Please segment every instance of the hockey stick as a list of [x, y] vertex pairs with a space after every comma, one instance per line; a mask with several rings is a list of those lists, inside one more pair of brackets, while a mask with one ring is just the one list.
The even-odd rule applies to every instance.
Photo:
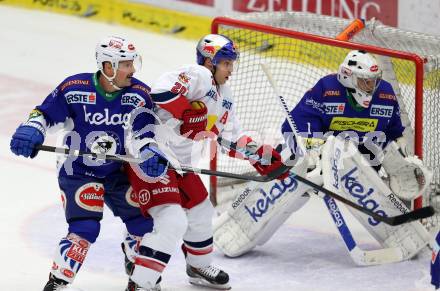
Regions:
[[350, 230], [343, 217], [334, 199], [327, 195], [325, 195], [323, 199], [338, 231], [342, 238], [353, 261], [360, 266], [366, 266], [390, 263], [399, 262], [403, 260], [403, 254], [400, 248], [396, 247], [384, 248], [373, 250], [364, 250], [359, 247], [353, 237]]
[[[395, 216], [389, 217], [382, 216], [347, 199], [321, 186], [316, 184], [309, 180], [295, 174], [296, 179], [301, 182], [312, 187], [317, 190], [365, 214], [370, 216], [376, 220], [393, 226], [429, 217], [435, 214], [434, 208], [430, 206], [423, 207], [407, 213]], [[276, 94], [287, 116], [287, 119], [293, 132], [292, 132], [296, 140], [297, 147], [304, 148], [296, 137], [296, 129], [297, 129], [286, 102], [283, 96], [281, 95], [269, 69], [265, 64], [261, 64], [263, 70], [268, 80]]]
[[[238, 174], [212, 170], [195, 168], [189, 167], [176, 167], [170, 166], [170, 168], [180, 171], [195, 173], [206, 175], [216, 176], [236, 179], [249, 181], [264, 182], [268, 182], [275, 179], [289, 170], [291, 167], [283, 165], [272, 172], [267, 175], [263, 176], [258, 176], [244, 175]], [[136, 163], [138, 164], [143, 162], [144, 160], [122, 155], [118, 155], [100, 154], [82, 151], [44, 145], [37, 145], [36, 148], [42, 151], [58, 153], [77, 157], [84, 156], [104, 160], [109, 160], [121, 162]], [[229, 143], [232, 145], [235, 143]]]

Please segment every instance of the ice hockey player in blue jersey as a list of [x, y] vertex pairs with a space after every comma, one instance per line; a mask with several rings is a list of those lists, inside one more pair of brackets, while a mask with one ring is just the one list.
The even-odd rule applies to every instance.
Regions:
[[[417, 157], [405, 155], [408, 149], [400, 116], [400, 108], [391, 84], [381, 78], [382, 71], [375, 57], [367, 52], [358, 50], [349, 52], [340, 66], [337, 74], [330, 74], [319, 79], [313, 88], [307, 91], [289, 115], [293, 120], [287, 119], [282, 125], [282, 132], [288, 146], [292, 152], [297, 153], [299, 142], [306, 147], [305, 162], [298, 161], [293, 169], [294, 173], [318, 184], [343, 197], [382, 216], [393, 216], [410, 211], [400, 199], [409, 201], [420, 195], [425, 191], [430, 179], [430, 173]], [[218, 221], [214, 237], [217, 246], [223, 253], [233, 257], [241, 255], [260, 245], [265, 244], [285, 220], [294, 212], [300, 209], [309, 200], [310, 194], [316, 190], [298, 182], [292, 176], [280, 183], [272, 182], [258, 185], [250, 184], [239, 195], [246, 197], [244, 201], [230, 207]], [[333, 198], [325, 196], [324, 201], [335, 224], [354, 262], [358, 265], [369, 265], [396, 262], [410, 259], [426, 246], [429, 240], [429, 234], [420, 222], [414, 222], [396, 227], [391, 227], [359, 212], [349, 208], [353, 215], [378, 242], [382, 248], [370, 251], [363, 251], [356, 243]], [[259, 203], [264, 202], [267, 197], [274, 197], [270, 206], [258, 208]]]
[[[160, 177], [167, 169], [168, 163], [154, 142], [154, 130], [141, 130], [154, 125], [155, 120], [152, 114], [153, 104], [150, 99], [148, 86], [132, 76], [141, 67], [141, 59], [132, 43], [120, 37], [106, 37], [96, 45], [96, 58], [99, 71], [95, 73], [83, 73], [68, 77], [49, 94], [41, 105], [36, 106], [30, 115], [28, 120], [19, 126], [13, 136], [10, 145], [11, 151], [17, 155], [33, 158], [39, 153], [35, 146], [42, 144], [45, 138], [46, 130], [58, 127], [64, 128], [63, 145], [72, 149], [104, 154], [117, 154], [124, 155], [131, 152], [129, 148], [147, 158], [139, 167], [147, 177]], [[104, 202], [124, 223], [128, 232], [123, 244], [127, 264], [134, 258], [138, 242], [143, 235], [152, 230], [152, 220], [142, 216], [121, 163], [116, 161], [96, 160], [85, 157], [64, 157], [58, 161], [58, 181], [62, 196], [68, 228], [67, 236], [62, 238], [56, 250], [50, 275], [44, 291], [58, 290], [59, 287], [72, 283], [86, 256], [91, 245], [95, 242], [100, 230], [100, 221], [103, 215]]]
[[439, 255], [440, 245], [440, 233], [439, 231], [436, 235], [435, 239], [433, 242], [432, 248], [431, 267], [431, 284], [434, 285], [435, 289], [439, 289], [440, 287], [440, 259]]
[[[404, 129], [401, 122], [399, 105], [391, 84], [381, 79], [381, 71], [373, 57], [364, 51], [352, 51], [347, 56], [338, 73], [325, 76], [318, 81], [313, 88], [307, 91], [303, 97], [291, 113], [301, 136], [309, 138], [322, 139], [330, 134], [336, 135], [349, 131], [356, 134], [360, 143], [359, 149], [363, 154], [370, 151], [363, 146], [370, 138], [377, 139], [378, 135], [371, 135], [370, 132], [384, 132], [384, 139], [375, 141], [382, 146], [402, 136]], [[283, 136], [288, 136], [292, 142], [292, 135], [285, 133], [292, 132], [286, 119], [282, 127]]]

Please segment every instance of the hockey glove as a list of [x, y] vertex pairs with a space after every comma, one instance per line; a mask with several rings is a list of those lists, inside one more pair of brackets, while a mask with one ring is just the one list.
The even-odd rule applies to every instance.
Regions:
[[10, 148], [13, 153], [20, 156], [28, 157], [33, 158], [37, 155], [38, 151], [35, 147], [42, 144], [44, 141], [45, 134], [45, 130], [43, 126], [40, 122], [34, 121], [28, 121], [18, 127], [14, 134], [10, 143]]
[[181, 125], [180, 129], [180, 133], [188, 138], [195, 140], [199, 140], [201, 135], [198, 134], [205, 131], [207, 126], [207, 108], [202, 102], [196, 103], [202, 105], [197, 108], [193, 108], [196, 107], [192, 104], [193, 109], [188, 109], [184, 111], [182, 115], [182, 119], [183, 123]]
[[[261, 175], [266, 175], [283, 165], [281, 155], [271, 146], [269, 145], [263, 145], [255, 152], [261, 160], [257, 162], [249, 160], [253, 166], [258, 172]], [[288, 176], [288, 172], [287, 172], [276, 178], [282, 180]]]
[[162, 176], [167, 173], [168, 165], [168, 161], [163, 153], [154, 145], [146, 146], [142, 149], [141, 148], [140, 158], [146, 160], [138, 165], [145, 175], [151, 178], [156, 178]]

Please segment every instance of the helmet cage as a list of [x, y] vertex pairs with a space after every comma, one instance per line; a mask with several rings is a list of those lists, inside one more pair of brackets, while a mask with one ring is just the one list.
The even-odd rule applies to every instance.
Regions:
[[[363, 107], [368, 107], [372, 97], [380, 84], [382, 72], [378, 66], [375, 58], [364, 51], [351, 51], [347, 56], [342, 64], [340, 65], [338, 73], [338, 80], [344, 87], [348, 88], [359, 105]], [[371, 87], [371, 90], [365, 90], [370, 87]], [[374, 82], [373, 86], [370, 82]]]

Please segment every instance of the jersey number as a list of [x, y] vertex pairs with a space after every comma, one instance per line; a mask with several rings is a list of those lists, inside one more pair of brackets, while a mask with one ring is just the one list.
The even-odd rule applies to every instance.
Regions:
[[187, 88], [185, 86], [178, 82], [175, 82], [175, 83], [171, 90], [170, 91], [175, 94], [178, 95], [185, 95], [186, 91], [187, 93]]

